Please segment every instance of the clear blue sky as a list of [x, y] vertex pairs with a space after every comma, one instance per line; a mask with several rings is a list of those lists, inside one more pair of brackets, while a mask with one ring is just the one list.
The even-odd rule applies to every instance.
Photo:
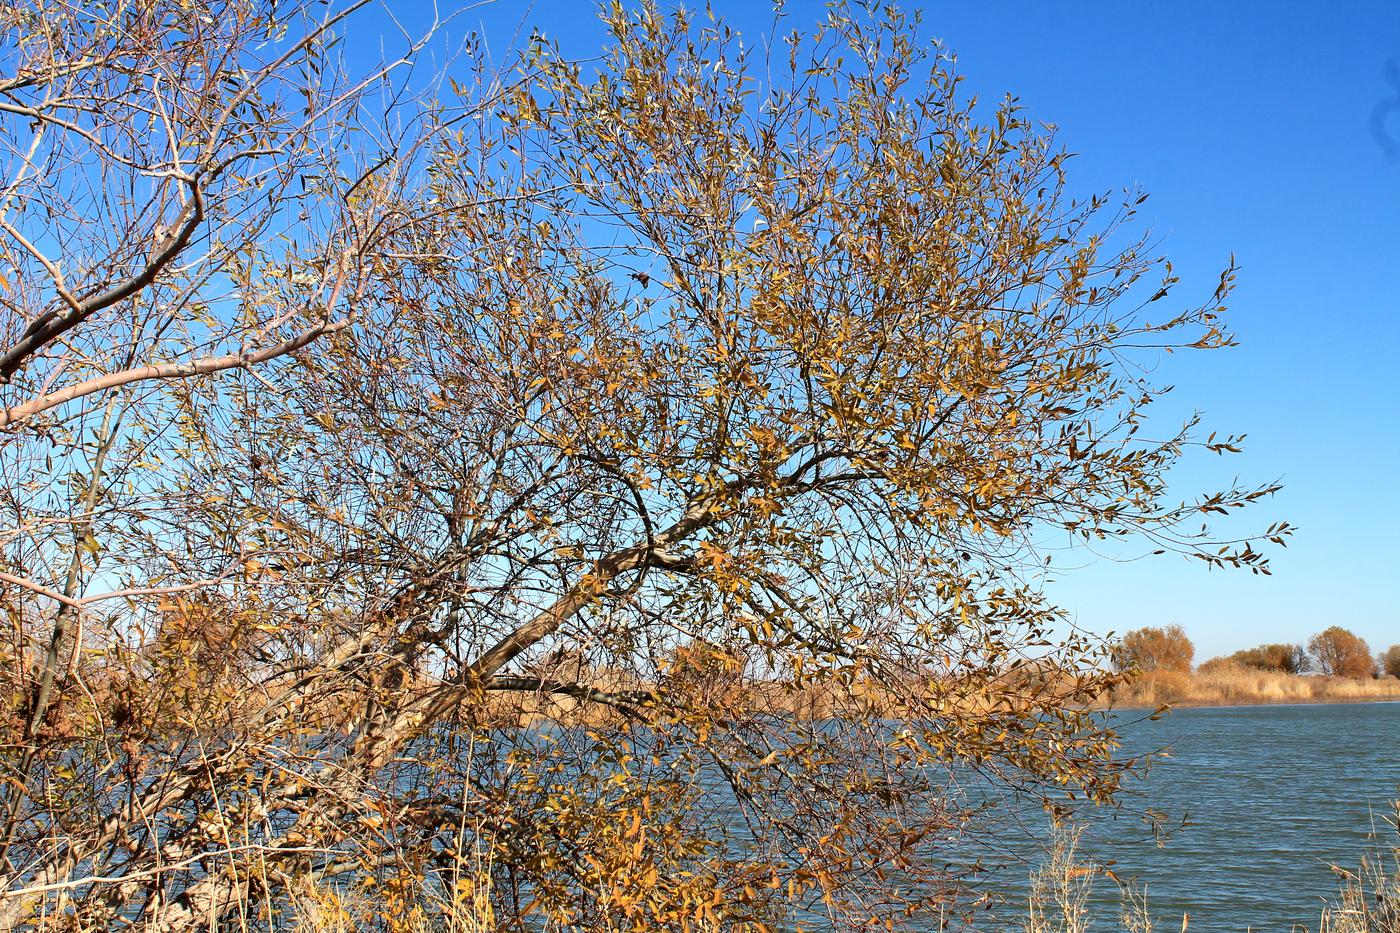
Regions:
[[[926, 31], [957, 52], [968, 90], [987, 100], [1015, 92], [1035, 117], [1058, 124], [1062, 143], [1077, 154], [1071, 178], [1080, 189], [1108, 190], [1136, 184], [1152, 193], [1145, 213], [1184, 278], [1180, 294], [1208, 295], [1232, 250], [1242, 266], [1231, 319], [1242, 345], [1236, 350], [1167, 360], [1161, 378], [1179, 385], [1178, 405], [1205, 409], [1208, 428], [1250, 435], [1244, 455], [1193, 462], [1179, 469], [1173, 483], [1183, 496], [1238, 475], [1250, 483], [1282, 478], [1287, 489], [1241, 524], [1260, 527], [1279, 517], [1300, 527], [1287, 550], [1275, 553], [1273, 577], [1207, 570], [1199, 563], [1168, 557], [1122, 564], [1082, 555], [1050, 590], [1082, 625], [1098, 632], [1179, 621], [1197, 643], [1199, 659], [1268, 641], [1297, 641], [1333, 623], [1350, 627], [1377, 648], [1400, 641], [1400, 420], [1396, 414], [1400, 343], [1400, 160], [1389, 158], [1369, 128], [1374, 108], [1397, 90], [1385, 78], [1386, 62], [1400, 60], [1400, 0], [1333, 3], [1269, 2], [927, 2], [906, 4], [924, 9]], [[593, 53], [603, 38], [588, 2], [543, 0], [529, 4], [499, 0], [468, 10], [450, 26], [456, 36], [478, 27], [498, 50], [537, 26], [579, 57]], [[756, 0], [713, 0], [717, 13], [756, 42], [771, 26], [767, 4]], [[818, 2], [789, 0], [787, 25], [813, 23], [823, 12]], [[352, 44], [374, 29], [372, 17], [355, 21]], [[417, 3], [392, 7], [399, 16], [420, 16]], [[1400, 112], [1390, 125], [1400, 141]]]

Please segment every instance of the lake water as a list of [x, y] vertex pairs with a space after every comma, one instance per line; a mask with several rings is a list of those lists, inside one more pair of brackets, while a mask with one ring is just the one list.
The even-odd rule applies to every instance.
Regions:
[[[1145, 883], [1162, 931], [1179, 930], [1183, 913], [1190, 915], [1190, 930], [1202, 933], [1248, 930], [1285, 933], [1296, 925], [1316, 930], [1320, 908], [1338, 889], [1330, 864], [1356, 869], [1374, 826], [1388, 832], [1387, 843], [1400, 843], [1395, 831], [1381, 822], [1400, 793], [1400, 703], [1181, 709], [1156, 722], [1137, 722], [1122, 727], [1129, 751], [1171, 745], [1171, 757], [1158, 761], [1145, 781], [1135, 783], [1137, 811], [1147, 806], [1190, 820], [1159, 848], [1139, 818], [1101, 814], [1092, 819], [1082, 849], [1101, 859], [1113, 859], [1115, 871]], [[1093, 929], [1118, 930], [1113, 884], [1103, 881]], [[1008, 876], [1005, 881], [1015, 893], [1021, 884]]]
[[[1321, 910], [1339, 889], [1332, 865], [1355, 870], [1380, 829], [1385, 845], [1400, 845], [1400, 836], [1384, 822], [1400, 792], [1400, 702], [1181, 709], [1153, 722], [1144, 713], [1120, 712], [1118, 727], [1129, 755], [1167, 748], [1171, 753], [1158, 758], [1145, 779], [1132, 782], [1121, 810], [1099, 808], [1080, 813], [1087, 827], [1080, 851], [1099, 861], [1110, 861], [1117, 875], [1146, 887], [1158, 933], [1175, 933], [1189, 914], [1189, 933], [1289, 933], [1296, 928], [1316, 932]], [[941, 851], [938, 856], [999, 867], [979, 879], [978, 889], [1002, 898], [991, 916], [980, 915], [972, 929], [1017, 928], [1025, 916], [1029, 872], [1044, 855], [1034, 834], [1043, 833], [1045, 816], [1038, 808], [1023, 812], [1002, 798], [993, 818], [1004, 830], [979, 834], [967, 852]], [[1090, 933], [1121, 933], [1117, 886], [1100, 878], [1091, 905]], [[747, 839], [723, 779], [712, 774], [719, 817], [727, 820], [736, 843]], [[1148, 808], [1170, 815], [1171, 833], [1160, 845], [1142, 816]], [[836, 931], [818, 910], [791, 918], [811, 931]]]

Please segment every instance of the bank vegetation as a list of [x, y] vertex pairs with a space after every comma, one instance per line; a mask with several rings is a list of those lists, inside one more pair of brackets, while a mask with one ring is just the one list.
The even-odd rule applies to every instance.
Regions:
[[1230, 663], [1192, 672], [1160, 671], [1146, 673], [1113, 691], [1108, 701], [1116, 708], [1133, 708], [1162, 706], [1217, 706], [1310, 703], [1335, 703], [1400, 700], [1400, 677], [1354, 678], [1317, 674], [1296, 674], [1258, 669]]
[[1274, 643], [1241, 650], [1193, 666], [1195, 647], [1180, 624], [1162, 628], [1146, 627], [1130, 631], [1116, 642], [1111, 661], [1128, 676], [1102, 699], [1103, 704], [1121, 707], [1244, 705], [1331, 702], [1353, 702], [1400, 699], [1400, 644], [1373, 655], [1366, 641], [1346, 628], [1333, 625], [1309, 638], [1306, 648], [1298, 644]]

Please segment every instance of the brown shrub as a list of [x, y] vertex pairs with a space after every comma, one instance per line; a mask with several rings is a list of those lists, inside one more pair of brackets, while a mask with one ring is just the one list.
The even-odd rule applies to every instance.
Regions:
[[1242, 666], [1262, 670], [1280, 671], [1287, 673], [1301, 673], [1307, 671], [1311, 665], [1308, 656], [1301, 645], [1284, 644], [1267, 644], [1254, 648], [1235, 652], [1228, 659]]
[[1200, 674], [1205, 674], [1240, 671], [1243, 667], [1233, 656], [1222, 656], [1209, 659], [1197, 666], [1196, 671]]
[[1400, 677], [1400, 643], [1391, 646], [1378, 655], [1377, 662], [1382, 672], [1391, 676]]

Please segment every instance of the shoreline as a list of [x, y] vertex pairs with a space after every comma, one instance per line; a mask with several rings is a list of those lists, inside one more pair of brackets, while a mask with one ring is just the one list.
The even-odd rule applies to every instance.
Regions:
[[[1400, 703], [1400, 692], [1392, 696], [1354, 698], [1342, 697], [1303, 699], [1269, 700], [1222, 702], [1202, 701], [1185, 701], [1164, 703], [1169, 712], [1190, 709], [1215, 709], [1304, 706], [1330, 705], [1369, 705], [1391, 703]], [[1161, 706], [1123, 705], [1110, 705], [1095, 708], [1096, 710], [1115, 712], [1149, 712], [1157, 710]]]
[[1146, 673], [1103, 698], [1103, 706], [1119, 709], [1154, 708], [1189, 708], [1276, 705], [1310, 705], [1344, 703], [1400, 701], [1400, 679], [1393, 677], [1356, 679], [1324, 675], [1294, 674], [1230, 666], [1195, 672], [1157, 670]]

